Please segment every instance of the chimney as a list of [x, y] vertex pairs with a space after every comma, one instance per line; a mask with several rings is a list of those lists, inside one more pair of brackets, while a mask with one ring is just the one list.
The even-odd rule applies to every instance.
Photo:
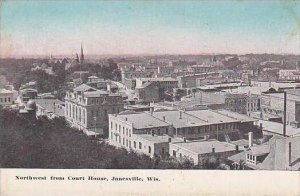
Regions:
[[215, 147], [212, 146], [212, 153], [215, 153]]
[[291, 166], [291, 162], [292, 164], [291, 159], [291, 142], [289, 142], [289, 149], [288, 154], [289, 152], [288, 156], [289, 160], [289, 166]]
[[239, 146], [237, 145], [235, 145], [235, 151], [238, 152], [239, 152]]
[[152, 106], [150, 109], [151, 116], [153, 114], [154, 108]]
[[249, 140], [248, 138], [249, 146], [250, 147], [254, 146], [253, 145], [253, 132], [249, 132], [248, 135]]
[[179, 111], [179, 119], [182, 119], [182, 111]]
[[168, 139], [169, 144], [172, 140], [171, 138], [168, 138]]
[[263, 131], [263, 127], [261, 122], [260, 124], [260, 129], [261, 133]]

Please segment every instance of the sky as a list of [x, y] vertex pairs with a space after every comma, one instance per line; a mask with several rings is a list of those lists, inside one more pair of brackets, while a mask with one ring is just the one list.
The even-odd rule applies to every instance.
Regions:
[[5, 57], [36, 55], [74, 55], [80, 52], [81, 41], [86, 55], [127, 54], [212, 54], [226, 53], [236, 54], [257, 53], [285, 53], [300, 54], [300, 1], [266, 1], [247, 1], [243, 0], [227, 1], [165, 1], [79, 1], [48, 1], [7, 0], [2, 2], [0, 13], [0, 56]]

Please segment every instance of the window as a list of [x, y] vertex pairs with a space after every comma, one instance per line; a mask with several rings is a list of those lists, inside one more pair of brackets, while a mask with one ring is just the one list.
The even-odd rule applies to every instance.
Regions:
[[129, 146], [131, 149], [131, 141], [129, 141]]
[[151, 153], [151, 147], [149, 145], [148, 149], [148, 153]]
[[128, 139], [126, 139], [126, 147], [128, 147]]
[[8, 101], [7, 100], [7, 98], [4, 98], [4, 102]]
[[0, 99], [1, 101], [2, 102], [3, 102], [3, 98]]
[[123, 145], [125, 145], [125, 138], [123, 138]]
[[12, 101], [10, 100], [12, 99], [8, 98], [8, 102]]
[[176, 157], [176, 152], [177, 151], [173, 150], [173, 156]]
[[136, 148], [136, 141], [134, 141], [134, 148]]
[[126, 128], [126, 136], [128, 136], [128, 128]]
[[113, 127], [113, 122], [111, 122], [111, 130]]
[[142, 149], [142, 144], [143, 143], [139, 142], [139, 149]]
[[115, 129], [117, 132], [117, 123], [115, 123]]
[[125, 133], [125, 127], [123, 127], [123, 136]]
[[121, 143], [121, 137], [119, 137], [119, 143]]

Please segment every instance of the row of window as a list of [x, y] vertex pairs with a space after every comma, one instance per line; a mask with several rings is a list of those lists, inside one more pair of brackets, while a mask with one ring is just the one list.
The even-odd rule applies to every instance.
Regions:
[[[124, 126], [121, 126], [119, 123], [119, 126], [116, 122], [115, 124], [115, 131], [119, 131], [118, 132], [123, 134], [124, 135], [131, 137], [131, 129], [128, 128]], [[111, 130], [113, 130], [113, 122], [111, 122], [111, 123], [110, 127], [111, 125]]]
[[253, 163], [253, 165], [256, 161], [256, 156], [249, 154], [247, 154], [247, 162]]
[[71, 118], [75, 119], [75, 120], [83, 123], [83, 124], [87, 123], [85, 121], [86, 114], [86, 112], [83, 108], [82, 110], [81, 108], [71, 104], [66, 103], [66, 115]]
[[10, 103], [11, 102], [11, 98], [0, 98], [0, 102], [3, 103]]
[[237, 124], [233, 123], [225, 123], [227, 124], [222, 124], [216, 125], [206, 126], [194, 128], [185, 128], [179, 129], [177, 133], [180, 134], [194, 134], [203, 132], [205, 133], [211, 131], [216, 131], [216, 129], [222, 130], [225, 129], [235, 129], [237, 128]]
[[[125, 147], [125, 140], [126, 142], [126, 147], [132, 148], [131, 147], [131, 141], [127, 139], [124, 138], [124, 136], [122, 140], [121, 136], [116, 136], [115, 139], [117, 143], [118, 141], [121, 145], [121, 142]], [[142, 142], [138, 142], [138, 149], [141, 150], [142, 148]], [[135, 140], [133, 143], [133, 148], [136, 149], [137, 149], [137, 143]], [[150, 155], [152, 151], [151, 146], [148, 146], [148, 152]], [[111, 139], [113, 139], [113, 133], [111, 136]], [[118, 139], [119, 137], [119, 141]]]

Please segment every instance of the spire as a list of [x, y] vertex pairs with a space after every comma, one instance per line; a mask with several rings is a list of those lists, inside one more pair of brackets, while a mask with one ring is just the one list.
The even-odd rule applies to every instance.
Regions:
[[81, 42], [81, 49], [80, 62], [83, 63], [84, 59], [83, 49], [82, 44]]

